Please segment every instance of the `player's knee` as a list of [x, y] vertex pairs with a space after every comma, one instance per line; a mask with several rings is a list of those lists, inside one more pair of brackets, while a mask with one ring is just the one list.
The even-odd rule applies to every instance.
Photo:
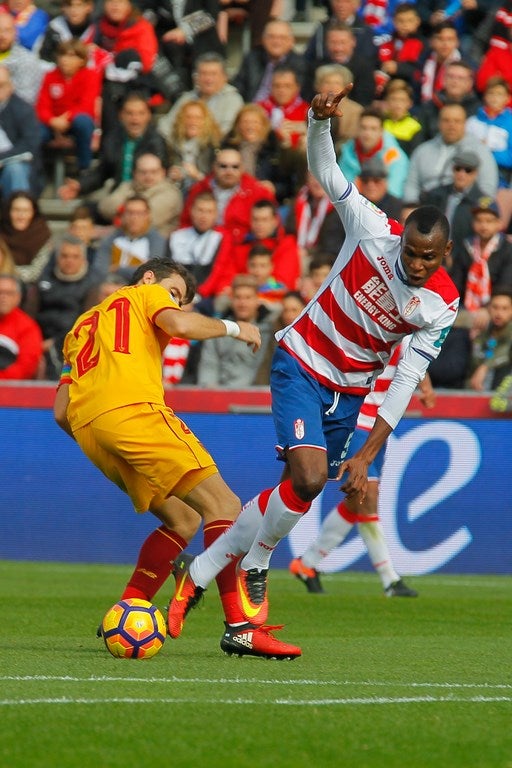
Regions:
[[324, 487], [327, 480], [327, 476], [322, 474], [312, 474], [310, 475], [301, 477], [295, 481], [292, 480], [292, 486], [294, 491], [300, 499], [308, 503], [318, 496]]

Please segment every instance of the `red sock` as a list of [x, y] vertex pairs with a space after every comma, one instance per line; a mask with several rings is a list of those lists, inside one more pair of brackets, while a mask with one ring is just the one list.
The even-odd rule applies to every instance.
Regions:
[[[218, 589], [226, 620], [228, 624], [240, 624], [246, 621], [242, 614], [237, 601], [236, 574], [235, 572], [237, 560], [233, 560], [217, 575], [216, 580]], [[204, 544], [205, 548], [215, 541], [220, 535], [232, 525], [232, 521], [224, 520], [218, 520], [204, 526]]]
[[344, 500], [338, 504], [337, 509], [340, 516], [344, 519], [350, 524], [374, 522], [379, 520], [378, 514], [370, 516], [371, 515], [364, 515], [351, 512], [346, 506]]
[[302, 500], [295, 492], [292, 485], [291, 479], [286, 479], [279, 484], [279, 494], [284, 504], [290, 511], [299, 513], [300, 514], [304, 514], [310, 509], [312, 502]]
[[161, 526], [148, 536], [141, 547], [135, 569], [120, 599], [135, 598], [151, 601], [160, 588], [169, 576], [175, 559], [187, 545], [186, 541], [180, 536], [165, 526]]

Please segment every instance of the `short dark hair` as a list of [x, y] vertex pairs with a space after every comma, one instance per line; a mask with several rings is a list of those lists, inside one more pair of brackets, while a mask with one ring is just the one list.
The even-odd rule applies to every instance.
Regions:
[[264, 256], [268, 256], [273, 261], [273, 255], [271, 249], [262, 244], [255, 244], [250, 250], [248, 254], [247, 260], [250, 261], [253, 257]]
[[433, 205], [421, 205], [409, 214], [404, 224], [404, 229], [410, 226], [415, 226], [420, 234], [427, 235], [431, 233], [433, 229], [439, 229], [447, 242], [449, 239], [450, 229], [448, 219], [440, 209]]
[[408, 12], [412, 11], [419, 17], [418, 9], [414, 3], [408, 2], [404, 2], [395, 7], [393, 14], [393, 18], [394, 18], [402, 13]]
[[456, 26], [452, 21], [448, 20], [444, 20], [432, 26], [431, 32], [431, 36], [437, 35], [445, 29], [449, 29], [454, 31], [458, 34]]
[[123, 208], [124, 211], [126, 209], [126, 205], [132, 202], [140, 202], [144, 204], [146, 210], [150, 211], [150, 206], [148, 200], [144, 196], [135, 194], [130, 196], [126, 199]]
[[491, 293], [491, 299], [496, 296], [506, 296], [512, 300], [512, 287], [508, 285], [500, 284], [502, 285], [497, 285], [492, 288]]
[[147, 271], [152, 271], [158, 282], [167, 277], [176, 274], [183, 278], [186, 286], [186, 294], [183, 298], [183, 304], [188, 304], [193, 300], [196, 290], [196, 281], [192, 274], [182, 265], [168, 258], [162, 258], [154, 257], [139, 266], [135, 271], [131, 281], [131, 285], [136, 285], [142, 278]]
[[324, 252], [318, 252], [314, 253], [309, 264], [307, 272], [311, 276], [313, 272], [314, 272], [325, 267], [331, 269], [334, 263], [336, 258], [334, 255]]
[[269, 199], [262, 198], [257, 200], [252, 204], [251, 208], [251, 212], [255, 210], [272, 209], [274, 215], [277, 215], [278, 209], [276, 203]]
[[91, 207], [85, 204], [79, 204], [73, 211], [70, 217], [69, 221], [74, 222], [78, 220], [87, 219], [94, 221], [94, 215], [93, 211]]

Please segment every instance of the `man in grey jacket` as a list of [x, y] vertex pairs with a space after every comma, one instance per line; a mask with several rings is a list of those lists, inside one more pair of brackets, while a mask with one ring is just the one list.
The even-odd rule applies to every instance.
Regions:
[[194, 73], [194, 89], [182, 94], [173, 105], [169, 112], [159, 119], [157, 128], [160, 133], [168, 142], [176, 115], [185, 102], [200, 100], [204, 102], [212, 114], [224, 135], [231, 129], [236, 116], [244, 103], [242, 97], [236, 88], [227, 82], [226, 62], [220, 54], [213, 52], [203, 54], [197, 58]]
[[453, 162], [455, 155], [463, 151], [470, 151], [477, 154], [479, 161], [477, 183], [484, 194], [494, 198], [498, 184], [498, 170], [496, 162], [492, 154], [486, 146], [474, 136], [465, 134], [466, 112], [462, 104], [446, 104], [441, 108], [439, 116], [439, 133], [433, 138], [417, 147], [411, 155], [408, 175], [405, 184], [403, 199], [409, 204], [418, 204], [422, 194], [438, 187], [450, 184], [453, 178]]
[[262, 343], [260, 348], [256, 353], [248, 346], [237, 343], [235, 339], [227, 336], [202, 342], [201, 355], [198, 370], [198, 385], [204, 387], [214, 387], [245, 388], [253, 385], [257, 372], [265, 357], [265, 352], [272, 335], [274, 314], [260, 303], [257, 280], [254, 276], [240, 274], [235, 277], [232, 283], [231, 309], [225, 317], [230, 320], [251, 322], [257, 325], [260, 331]]

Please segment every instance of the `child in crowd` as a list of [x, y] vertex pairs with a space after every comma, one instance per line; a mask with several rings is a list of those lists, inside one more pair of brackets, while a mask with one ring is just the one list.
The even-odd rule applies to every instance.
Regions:
[[75, 140], [78, 166], [81, 171], [88, 168], [92, 160], [91, 144], [95, 127], [95, 122], [98, 111], [100, 91], [100, 80], [98, 74], [87, 66], [87, 50], [84, 44], [78, 40], [70, 40], [57, 45], [57, 67], [46, 74], [43, 80], [36, 105], [36, 113], [42, 125], [42, 138], [43, 142], [70, 134]]
[[475, 319], [471, 326], [474, 331], [479, 331], [486, 327], [488, 320], [488, 315], [485, 309], [496, 286], [501, 285], [512, 286], [512, 245], [501, 231], [502, 225], [499, 209], [495, 201], [488, 197], [482, 197], [476, 203], [472, 211], [474, 235], [462, 242], [454, 241], [453, 260], [450, 274], [461, 295], [461, 304]]
[[396, 6], [393, 17], [394, 32], [379, 45], [378, 52], [380, 67], [376, 74], [376, 81], [377, 91], [381, 85], [381, 93], [388, 78], [399, 78], [404, 80], [417, 92], [419, 88], [421, 77], [421, 65], [422, 55], [425, 49], [425, 42], [419, 33], [421, 19], [414, 3], [405, 2]]
[[335, 259], [331, 254], [321, 254], [314, 255], [310, 263], [308, 273], [301, 283], [300, 292], [306, 301], [309, 301], [316, 293], [329, 273], [331, 269]]
[[510, 86], [504, 78], [497, 76], [489, 79], [486, 84], [483, 95], [483, 105], [476, 114], [468, 118], [466, 125], [466, 133], [471, 133], [481, 140], [491, 151], [497, 163], [499, 172], [499, 188], [509, 188], [512, 180], [512, 110], [509, 105], [511, 96]]
[[493, 291], [488, 307], [490, 318], [489, 326], [473, 340], [468, 388], [478, 391], [489, 391], [496, 390], [506, 376], [512, 374], [512, 286], [497, 286]]
[[422, 135], [422, 128], [420, 123], [412, 116], [410, 111], [413, 105], [413, 92], [411, 86], [403, 79], [393, 79], [388, 84], [385, 90], [384, 105], [385, 103], [383, 128], [394, 136], [405, 153], [410, 156], [413, 150], [421, 143]]
[[273, 273], [277, 280], [285, 284], [290, 291], [296, 289], [301, 272], [301, 266], [296, 235], [286, 233], [281, 221], [277, 207], [272, 201], [264, 200], [258, 200], [253, 204], [250, 214], [250, 230], [242, 242], [234, 247], [231, 255], [233, 274], [240, 273], [246, 273], [249, 253], [257, 245], [262, 245], [269, 249], [273, 256]]
[[93, 0], [62, 0], [62, 13], [51, 20], [46, 30], [39, 52], [39, 58], [52, 63], [56, 62], [56, 53], [58, 45], [62, 42], [67, 42], [73, 38], [78, 39], [87, 46], [88, 56], [88, 65], [93, 68], [103, 68], [112, 57], [105, 51], [94, 44], [96, 26], [93, 20], [94, 4]]
[[286, 285], [278, 280], [273, 274], [274, 265], [271, 250], [263, 245], [256, 245], [250, 250], [247, 262], [247, 272], [255, 277], [258, 283], [258, 294], [262, 303], [270, 309], [274, 309], [281, 302], [283, 297], [288, 290]]

